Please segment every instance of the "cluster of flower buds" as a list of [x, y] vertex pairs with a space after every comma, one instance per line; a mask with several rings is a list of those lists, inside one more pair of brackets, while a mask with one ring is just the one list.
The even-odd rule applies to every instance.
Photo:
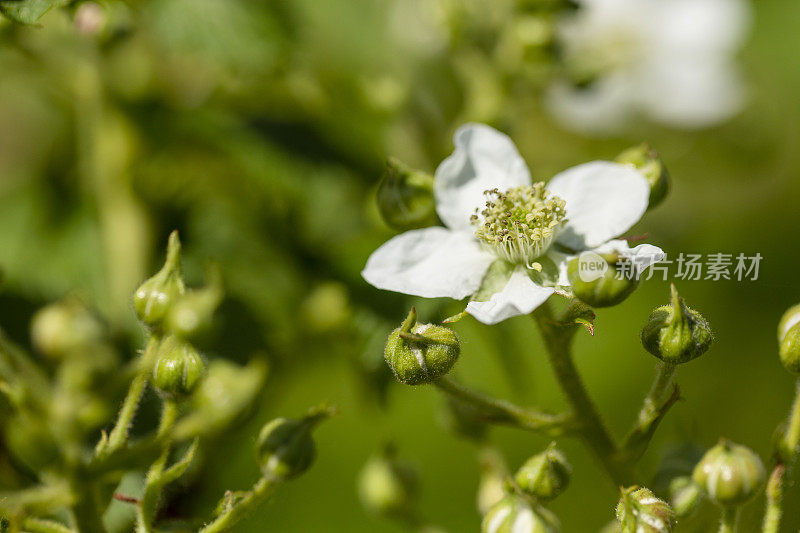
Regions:
[[644, 487], [633, 486], [621, 489], [621, 496], [616, 509], [616, 515], [623, 533], [668, 533], [672, 532], [676, 523], [675, 514], [669, 504], [655, 496], [652, 491]]
[[641, 340], [644, 347], [647, 351], [666, 363], [675, 365], [689, 362], [707, 351], [713, 340], [713, 334], [707, 321], [696, 311], [688, 307], [678, 293], [676, 287], [671, 285], [671, 300], [670, 304], [656, 308], [651, 314], [641, 333]]
[[385, 349], [385, 360], [397, 379], [404, 384], [413, 385], [430, 383], [447, 374], [455, 364], [460, 354], [460, 342], [455, 332], [443, 326], [417, 323], [417, 311], [413, 307], [404, 322], [390, 334]]
[[648, 209], [652, 209], [661, 203], [665, 199], [669, 192], [670, 188], [670, 176], [664, 164], [657, 151], [652, 148], [646, 142], [622, 152], [616, 159], [617, 162], [622, 163], [631, 164], [646, 177], [650, 186], [650, 192]]
[[[562, 452], [553, 443], [542, 452], [531, 457], [517, 470], [512, 479], [505, 480], [502, 495], [484, 514], [481, 530], [485, 533], [555, 533], [560, 531], [560, 523], [553, 513], [546, 509], [543, 505], [560, 495], [568, 486], [571, 475], [571, 467]], [[492, 467], [489, 471], [496, 481], [499, 470], [496, 459], [486, 465]]]
[[385, 171], [378, 186], [377, 195], [377, 203], [381, 216], [388, 225], [397, 230], [402, 231], [424, 227], [435, 224], [437, 219], [433, 194], [433, 177], [423, 172], [411, 169], [396, 159], [391, 158], [387, 161]]

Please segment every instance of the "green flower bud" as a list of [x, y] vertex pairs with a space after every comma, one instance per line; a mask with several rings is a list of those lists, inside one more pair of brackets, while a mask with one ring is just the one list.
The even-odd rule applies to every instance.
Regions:
[[134, 294], [133, 301], [134, 307], [138, 316], [146, 325], [159, 329], [176, 300], [186, 292], [180, 269], [180, 243], [177, 231], [173, 231], [169, 238], [166, 261], [164, 265], [160, 271], [140, 285]]
[[678, 518], [687, 517], [694, 513], [703, 497], [702, 491], [690, 476], [682, 476], [673, 479], [669, 486], [669, 501]]
[[675, 515], [669, 504], [657, 498], [648, 488], [633, 486], [621, 489], [621, 497], [616, 509], [617, 519], [621, 526], [623, 533], [668, 533], [672, 531], [675, 525]]
[[697, 312], [685, 305], [684, 300], [680, 298], [674, 285], [671, 285], [671, 304], [655, 308], [641, 333], [641, 341], [646, 350], [666, 363], [675, 364], [685, 363], [701, 355], [707, 351], [713, 340], [713, 334], [706, 320]]
[[528, 459], [520, 468], [515, 475], [517, 486], [526, 494], [542, 501], [548, 501], [560, 495], [568, 486], [571, 474], [571, 467], [562, 452], [557, 449], [554, 442], [544, 451]]
[[369, 459], [361, 471], [358, 481], [358, 493], [363, 506], [370, 512], [377, 515], [391, 516], [395, 517], [412, 516], [413, 510], [413, 501], [416, 490], [416, 477], [412, 469], [396, 460], [396, 451], [392, 446], [388, 446], [381, 453]]
[[779, 354], [781, 362], [787, 370], [796, 374], [800, 374], [800, 320], [800, 309], [796, 306], [785, 313], [780, 323], [778, 336], [779, 342]]
[[222, 281], [219, 269], [215, 267], [208, 271], [208, 285], [201, 289], [191, 290], [178, 297], [168, 309], [165, 322], [165, 329], [171, 333], [185, 339], [194, 339], [210, 328], [213, 316], [223, 297]]
[[86, 351], [89, 346], [99, 344], [103, 338], [103, 327], [99, 321], [78, 298], [72, 297], [42, 308], [34, 315], [31, 325], [31, 336], [33, 344], [40, 353], [47, 357], [54, 359], [60, 359], [70, 354]]
[[392, 332], [385, 347], [385, 360], [399, 381], [409, 385], [429, 383], [447, 374], [454, 365], [460, 355], [460, 343], [456, 334], [448, 328], [431, 324], [418, 324], [416, 310], [412, 308], [407, 318], [400, 327]]
[[59, 449], [58, 442], [47, 424], [47, 420], [42, 417], [23, 412], [12, 417], [6, 422], [5, 429], [6, 446], [11, 454], [34, 472], [39, 472], [54, 467], [59, 456]]
[[397, 230], [402, 231], [434, 225], [437, 220], [433, 195], [433, 177], [425, 173], [413, 170], [394, 158], [389, 158], [386, 164], [386, 168], [379, 184], [377, 192], [377, 204], [382, 217], [387, 224]]
[[321, 407], [313, 411], [307, 416], [301, 419], [277, 418], [268, 423], [262, 428], [257, 441], [257, 451], [259, 463], [264, 476], [276, 479], [287, 479], [295, 477], [303, 473], [309, 468], [316, 456], [316, 448], [311, 432], [318, 423], [333, 414], [332, 409], [325, 407]]
[[724, 507], [735, 507], [752, 498], [761, 488], [765, 481], [766, 473], [761, 458], [747, 447], [723, 440], [708, 451], [696, 466], [693, 475], [694, 482], [702, 488], [711, 500]]
[[616, 253], [599, 255], [593, 252], [584, 252], [578, 257], [574, 258], [568, 263], [567, 272], [570, 284], [576, 297], [591, 307], [608, 307], [617, 305], [629, 297], [638, 286], [639, 280], [629, 259], [622, 258]]
[[652, 149], [646, 142], [622, 152], [616, 159], [617, 162], [630, 164], [637, 168], [647, 179], [650, 186], [649, 204], [648, 209], [652, 209], [661, 203], [666, 197], [671, 187], [671, 180], [668, 172], [664, 164], [657, 151]]
[[552, 513], [540, 506], [531, 506], [523, 497], [513, 494], [507, 496], [491, 508], [484, 516], [481, 529], [482, 533], [560, 533], [560, 524], [557, 518]]
[[202, 358], [192, 345], [173, 336], [169, 336], [162, 341], [159, 347], [155, 364], [153, 368], [153, 385], [161, 392], [169, 397], [179, 398], [189, 395], [196, 387], [205, 373], [205, 364]]

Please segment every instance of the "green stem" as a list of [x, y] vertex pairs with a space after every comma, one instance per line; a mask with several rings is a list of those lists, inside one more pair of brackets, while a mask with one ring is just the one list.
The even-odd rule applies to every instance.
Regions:
[[787, 428], [781, 440], [779, 451], [783, 458], [786, 464], [791, 464], [794, 457], [797, 452], [800, 441], [800, 380], [798, 380], [797, 385], [795, 398], [791, 410], [788, 421]]
[[533, 314], [545, 342], [549, 360], [560, 386], [572, 408], [579, 425], [579, 434], [601, 462], [616, 486], [626, 486], [634, 484], [638, 477], [630, 463], [619, 456], [617, 445], [602, 421], [600, 414], [588, 394], [571, 355], [571, 342], [575, 332], [579, 326], [565, 323], [554, 319], [551, 308], [546, 302], [536, 310]]
[[229, 509], [224, 512], [213, 521], [200, 529], [199, 533], [219, 533], [230, 529], [248, 513], [270, 497], [280, 483], [280, 480], [263, 477], [256, 482], [251, 490], [244, 495]]
[[161, 454], [151, 466], [146, 476], [145, 489], [138, 508], [137, 521], [137, 532], [142, 533], [152, 532], [152, 524], [157, 508], [159, 497], [164, 484], [161, 478], [168, 460], [171, 448], [171, 440], [166, 438], [178, 417], [179, 411], [177, 403], [171, 400], [165, 400], [163, 404], [162, 416], [156, 436], [163, 439], [162, 450]]
[[636, 422], [627, 435], [621, 447], [621, 454], [629, 460], [634, 461], [638, 460], [645, 451], [658, 425], [671, 406], [678, 400], [679, 396], [677, 386], [672, 386], [672, 394], [666, 398], [667, 391], [672, 384], [676, 369], [676, 365], [663, 362], [659, 362], [657, 366], [657, 374], [650, 391], [644, 400]]
[[638, 416], [638, 420], [639, 424], [644, 424], [649, 422], [658, 413], [664, 397], [673, 380], [677, 366], [675, 365], [661, 361], [657, 365], [657, 374], [650, 391], [644, 400], [643, 405]]
[[719, 533], [736, 533], [740, 514], [740, 508], [736, 507], [726, 507], [723, 508], [720, 526]]
[[762, 533], [779, 533], [780, 524], [782, 516], [783, 491], [784, 479], [786, 468], [783, 464], [778, 463], [775, 467], [771, 475], [766, 488], [766, 492], [767, 504], [763, 522]]
[[507, 425], [535, 431], [543, 431], [556, 435], [572, 429], [573, 421], [571, 415], [556, 415], [523, 408], [509, 402], [488, 397], [468, 389], [447, 377], [443, 377], [436, 381], [435, 385], [441, 390], [457, 400], [468, 404], [479, 410], [484, 420], [488, 422]]
[[100, 449], [100, 454], [104, 455], [115, 451], [125, 445], [128, 439], [131, 426], [139, 404], [144, 393], [148, 382], [151, 364], [155, 356], [160, 340], [157, 336], [151, 335], [140, 361], [141, 365], [137, 374], [132, 381], [127, 394], [125, 398], [116, 423], [109, 435], [107, 444]]
[[100, 518], [100, 511], [96, 501], [96, 496], [91, 487], [78, 484], [72, 488], [76, 495], [76, 499], [74, 504], [71, 508], [71, 515], [74, 528], [81, 533], [104, 533], [105, 529]]

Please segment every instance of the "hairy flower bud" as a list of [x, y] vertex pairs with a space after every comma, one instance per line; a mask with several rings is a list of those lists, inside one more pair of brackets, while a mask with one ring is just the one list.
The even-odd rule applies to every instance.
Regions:
[[616, 159], [617, 162], [631, 164], [645, 176], [650, 186], [650, 192], [648, 209], [652, 209], [661, 203], [666, 197], [670, 189], [670, 176], [664, 164], [657, 151], [651, 148], [648, 143], [643, 143], [622, 152]]
[[633, 486], [621, 489], [621, 497], [616, 509], [617, 518], [622, 528], [623, 533], [668, 533], [672, 531], [675, 525], [675, 515], [669, 504], [657, 498], [648, 488]]
[[779, 353], [780, 359], [785, 368], [791, 372], [796, 374], [800, 374], [800, 305], [796, 305], [785, 312], [779, 323], [778, 331]]
[[180, 270], [180, 243], [177, 231], [173, 231], [169, 238], [166, 261], [164, 265], [160, 271], [140, 285], [134, 294], [133, 299], [134, 307], [138, 316], [146, 325], [156, 328], [160, 328], [167, 315], [177, 299], [185, 293], [185, 287]]
[[766, 475], [763, 463], [759, 456], [747, 447], [723, 440], [708, 451], [696, 466], [693, 475], [694, 482], [702, 488], [711, 500], [724, 507], [735, 507], [752, 498], [761, 488], [765, 481]]
[[436, 224], [436, 215], [433, 194], [433, 177], [425, 173], [411, 169], [399, 161], [390, 157], [386, 164], [386, 168], [379, 184], [377, 192], [377, 204], [382, 217], [386, 223], [396, 230], [402, 231], [424, 227]]
[[702, 491], [690, 476], [681, 476], [675, 478], [670, 482], [669, 489], [669, 501], [677, 517], [681, 518], [689, 516], [696, 510], [703, 497]]
[[458, 359], [460, 352], [460, 343], [456, 334], [448, 328], [431, 324], [418, 324], [416, 311], [413, 307], [408, 316], [401, 326], [390, 334], [384, 353], [386, 361], [398, 380], [409, 385], [414, 385], [432, 382], [448, 373]]
[[515, 474], [515, 480], [519, 488], [526, 494], [542, 501], [548, 501], [560, 495], [568, 486], [571, 474], [571, 467], [562, 452], [556, 448], [555, 443], [551, 443], [546, 450], [528, 459]]
[[68, 298], [59, 302], [48, 305], [37, 312], [32, 319], [31, 328], [31, 336], [33, 344], [44, 356], [55, 359], [60, 359], [72, 353], [86, 350], [88, 346], [95, 344], [102, 340], [103, 334], [103, 328], [100, 322], [86, 307], [78, 298]]
[[301, 419], [277, 418], [268, 423], [262, 428], [257, 441], [257, 452], [260, 466], [264, 476], [276, 479], [288, 479], [300, 475], [309, 468], [316, 456], [316, 447], [311, 433], [315, 426], [321, 421], [333, 414], [332, 410], [326, 407], [322, 407], [312, 411], [309, 415]]
[[396, 450], [391, 446], [387, 446], [382, 452], [370, 458], [361, 471], [358, 481], [358, 493], [363, 506], [372, 514], [399, 517], [411, 515], [414, 495], [416, 491], [416, 477], [412, 469], [396, 460]]
[[641, 333], [641, 341], [646, 350], [666, 363], [675, 364], [685, 363], [701, 355], [707, 351], [713, 340], [713, 335], [707, 322], [698, 312], [686, 306], [682, 298], [680, 298], [674, 285], [671, 285], [671, 304], [655, 308]]
[[600, 255], [593, 252], [585, 252], [579, 256], [569, 261], [567, 269], [568, 279], [576, 297], [591, 307], [608, 307], [617, 305], [630, 296], [640, 283], [632, 263], [629, 259], [621, 258], [618, 253], [604, 254]]
[[540, 506], [531, 506], [525, 499], [518, 495], [512, 494], [507, 496], [491, 508], [484, 516], [481, 528], [482, 533], [560, 533], [560, 523], [552, 513]]
[[161, 342], [153, 369], [153, 384], [157, 389], [168, 397], [181, 398], [191, 393], [196, 387], [205, 373], [205, 364], [202, 358], [192, 345], [173, 336], [169, 336]]

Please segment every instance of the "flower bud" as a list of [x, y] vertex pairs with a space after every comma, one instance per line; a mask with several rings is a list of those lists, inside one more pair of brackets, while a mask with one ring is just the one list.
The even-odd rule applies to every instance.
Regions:
[[176, 298], [173, 304], [169, 308], [166, 316], [165, 325], [166, 330], [184, 339], [194, 339], [210, 328], [213, 316], [223, 297], [221, 275], [218, 268], [209, 269], [207, 286], [201, 289], [190, 290]]
[[402, 231], [424, 227], [435, 224], [437, 220], [433, 195], [433, 177], [425, 173], [413, 170], [394, 158], [389, 158], [386, 164], [386, 168], [379, 184], [377, 192], [377, 204], [382, 217], [387, 224], [397, 230]]
[[515, 480], [519, 488], [526, 494], [542, 501], [548, 501], [556, 497], [566, 489], [569, 483], [571, 474], [571, 467], [562, 452], [556, 448], [555, 443], [551, 443], [546, 450], [528, 459], [520, 468], [515, 475]]
[[408, 316], [401, 326], [390, 334], [384, 353], [386, 362], [400, 382], [410, 385], [414, 385], [432, 382], [448, 373], [454, 365], [460, 355], [460, 343], [456, 334], [448, 328], [431, 324], [418, 324], [416, 311], [413, 307]]
[[[789, 326], [784, 332], [779, 327], [779, 354], [781, 362], [787, 370], [796, 374], [800, 374], [800, 322], [795, 322], [793, 325], [789, 325], [790, 321], [786, 317], [792, 313], [791, 308], [781, 321], [782, 327]], [[792, 317], [792, 321], [796, 317]]]
[[641, 341], [646, 350], [666, 363], [675, 364], [685, 363], [701, 355], [707, 351], [714, 339], [710, 327], [704, 318], [697, 312], [685, 305], [684, 300], [680, 298], [674, 285], [671, 285], [671, 304], [655, 308], [641, 333]]
[[617, 305], [630, 296], [640, 283], [632, 262], [628, 259], [620, 257], [618, 253], [602, 254], [591, 252], [584, 252], [578, 257], [574, 258], [568, 263], [567, 272], [570, 284], [576, 297], [591, 307], [608, 307]]
[[668, 533], [672, 531], [675, 525], [675, 515], [669, 504], [657, 498], [648, 488], [633, 486], [621, 489], [621, 497], [616, 509], [617, 518], [622, 528], [623, 533]]
[[490, 511], [495, 505], [507, 496], [507, 489], [509, 477], [505, 464], [501, 455], [496, 449], [488, 446], [481, 450], [480, 457], [480, 477], [476, 499], [476, 506], [480, 514], [484, 515]]
[[712, 501], [724, 507], [735, 507], [745, 502], [754, 496], [761, 488], [767, 476], [761, 458], [747, 447], [723, 440], [708, 451], [696, 466], [693, 475], [695, 483], [702, 488]]
[[677, 517], [681, 518], [689, 516], [696, 510], [703, 497], [702, 491], [689, 475], [673, 478], [669, 486], [669, 501]]
[[396, 517], [409, 516], [414, 512], [412, 507], [414, 495], [416, 491], [416, 477], [410, 468], [396, 460], [396, 451], [392, 446], [388, 446], [381, 453], [369, 459], [361, 471], [358, 481], [358, 493], [363, 506], [370, 512], [377, 515], [392, 516]]
[[482, 533], [560, 533], [560, 524], [557, 518], [552, 513], [540, 506], [533, 507], [525, 499], [518, 495], [512, 494], [507, 496], [491, 508], [484, 516], [481, 528]]
[[134, 294], [133, 301], [137, 315], [146, 325], [156, 328], [160, 328], [169, 311], [177, 299], [186, 292], [180, 269], [180, 243], [177, 231], [173, 231], [169, 238], [165, 264], [159, 272], [141, 284]]
[[800, 304], [797, 304], [788, 309], [783, 315], [778, 326], [778, 342], [780, 343], [784, 338], [790, 329], [797, 324], [800, 323]]
[[37, 312], [32, 319], [31, 328], [31, 336], [33, 344], [40, 353], [47, 357], [54, 359], [60, 359], [72, 353], [83, 352], [91, 345], [99, 343], [103, 337], [103, 328], [100, 322], [85, 306], [81, 301], [73, 297], [48, 305]]
[[179, 398], [189, 395], [199, 383], [205, 372], [205, 364], [202, 358], [192, 345], [173, 336], [169, 336], [161, 342], [153, 370], [153, 384], [157, 389], [168, 397]]
[[646, 142], [622, 152], [616, 159], [617, 162], [631, 164], [645, 176], [650, 186], [650, 192], [648, 209], [652, 209], [661, 203], [666, 197], [670, 189], [670, 176], [664, 164], [657, 151], [652, 149]]
[[311, 432], [318, 423], [333, 414], [332, 410], [326, 407], [322, 407], [315, 410], [303, 419], [277, 418], [268, 423], [262, 428], [257, 441], [257, 452], [260, 466], [264, 476], [275, 479], [287, 479], [295, 477], [306, 471], [312, 463], [316, 455], [316, 448]]

